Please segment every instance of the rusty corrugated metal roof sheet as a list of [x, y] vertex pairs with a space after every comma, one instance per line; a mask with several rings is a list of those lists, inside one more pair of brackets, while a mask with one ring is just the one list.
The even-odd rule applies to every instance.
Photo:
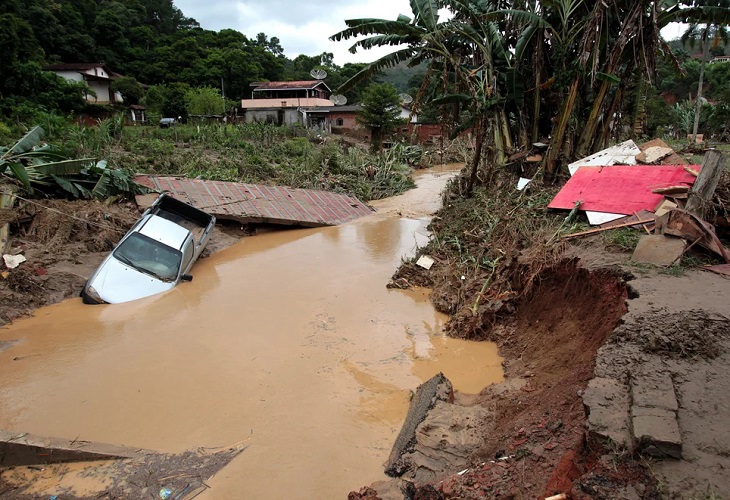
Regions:
[[355, 197], [324, 191], [274, 186], [170, 177], [139, 175], [134, 180], [141, 184], [157, 190], [166, 192], [175, 197], [207, 212], [222, 220], [233, 220], [243, 223], [266, 223], [312, 227], [338, 225], [371, 214], [373, 210]]

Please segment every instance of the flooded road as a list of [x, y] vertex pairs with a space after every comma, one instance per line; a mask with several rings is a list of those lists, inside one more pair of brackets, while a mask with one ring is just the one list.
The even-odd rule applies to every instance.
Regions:
[[383, 466], [407, 410], [410, 391], [441, 370], [460, 392], [474, 393], [503, 377], [495, 345], [444, 338], [440, 330], [446, 317], [434, 311], [425, 291], [386, 290], [385, 285], [402, 259], [427, 241], [427, 215], [439, 207], [440, 192], [453, 168], [434, 169], [418, 175], [419, 188], [399, 197], [374, 203], [379, 213], [340, 227], [281, 231], [248, 238], [199, 262], [193, 269], [194, 280], [162, 295], [120, 305], [89, 307], [75, 299], [38, 310], [35, 316], [0, 330], [0, 340], [22, 339], [18, 344], [0, 354], [0, 428], [73, 439], [92, 440], [170, 452], [247, 443], [247, 449], [209, 482], [208, 498], [344, 498], [350, 490], [383, 478]]

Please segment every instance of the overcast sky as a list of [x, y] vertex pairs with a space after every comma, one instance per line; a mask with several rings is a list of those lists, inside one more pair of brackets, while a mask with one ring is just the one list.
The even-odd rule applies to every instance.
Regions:
[[348, 62], [369, 62], [388, 52], [373, 49], [352, 54], [347, 52], [353, 41], [330, 42], [328, 37], [346, 28], [343, 20], [372, 17], [395, 20], [400, 12], [407, 15], [411, 13], [409, 0], [339, 0], [335, 2], [306, 2], [296, 0], [173, 0], [175, 5], [187, 16], [197, 20], [202, 28], [217, 31], [228, 28], [238, 30], [251, 39], [263, 31], [268, 37], [277, 36], [287, 57], [293, 58], [300, 54], [312, 56], [327, 52], [333, 52], [335, 65], [342, 65]]
[[[300, 54], [312, 56], [327, 52], [334, 53], [334, 63], [341, 66], [348, 62], [370, 62], [391, 51], [391, 48], [362, 50], [353, 55], [347, 51], [353, 43], [352, 39], [339, 42], [331, 42], [328, 37], [346, 28], [343, 20], [372, 17], [395, 20], [399, 14], [411, 15], [410, 0], [339, 0], [335, 2], [305, 2], [297, 0], [173, 0], [175, 5], [187, 16], [196, 19], [204, 29], [218, 31], [228, 28], [238, 30], [251, 39], [261, 32], [270, 37], [278, 37], [287, 57], [294, 58]], [[679, 36], [682, 27], [667, 27], [662, 33], [664, 37], [671, 40]]]

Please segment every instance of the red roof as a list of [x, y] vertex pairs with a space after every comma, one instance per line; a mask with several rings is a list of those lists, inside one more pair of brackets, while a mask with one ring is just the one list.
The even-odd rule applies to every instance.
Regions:
[[313, 89], [320, 85], [324, 85], [327, 90], [330, 90], [322, 80], [308, 80], [306, 81], [274, 82], [256, 82], [251, 84], [255, 91], [272, 90], [290, 90]]

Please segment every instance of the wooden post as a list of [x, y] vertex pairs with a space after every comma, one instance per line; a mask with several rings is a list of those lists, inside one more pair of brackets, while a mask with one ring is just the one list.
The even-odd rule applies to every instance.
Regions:
[[[15, 201], [15, 198], [10, 187], [6, 186], [7, 191], [0, 191], [0, 210], [13, 208], [12, 207]], [[0, 223], [0, 255], [4, 253], [9, 239], [9, 222], [4, 223]]]
[[703, 219], [705, 218], [710, 203], [718, 184], [724, 170], [724, 156], [719, 151], [713, 150], [709, 150], [705, 155], [702, 168], [689, 194], [686, 206], [686, 210], [694, 214]]

